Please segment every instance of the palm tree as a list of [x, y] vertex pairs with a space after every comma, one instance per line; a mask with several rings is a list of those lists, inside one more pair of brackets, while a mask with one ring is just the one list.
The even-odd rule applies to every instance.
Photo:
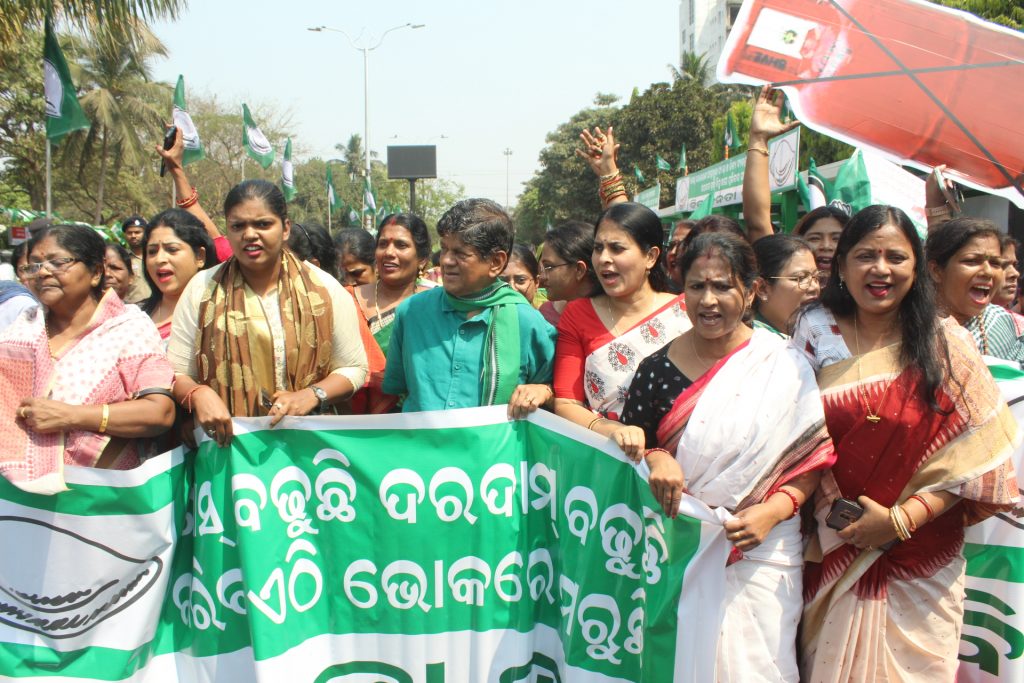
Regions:
[[[365, 175], [365, 154], [362, 137], [357, 133], [351, 135], [346, 144], [337, 143], [334, 149], [340, 153], [347, 167], [348, 173], [352, 176], [357, 176]], [[378, 159], [378, 153], [371, 150], [370, 155], [372, 160]]]
[[113, 34], [127, 34], [136, 22], [160, 19], [175, 19], [187, 7], [187, 0], [0, 0], [0, 44], [11, 44], [23, 38], [26, 28], [39, 27], [47, 16], [63, 19], [84, 29], [87, 25], [100, 26]]
[[702, 84], [706, 83], [710, 74], [710, 66], [707, 60], [707, 55], [688, 52], [683, 54], [680, 66], [668, 65], [674, 80], [693, 80]]
[[135, 165], [150, 157], [141, 132], [146, 131], [154, 135], [159, 135], [171, 109], [171, 91], [168, 85], [152, 81], [150, 63], [154, 57], [167, 55], [167, 49], [142, 21], [135, 21], [132, 29], [135, 41], [126, 40], [124, 36], [107, 31], [96, 31], [81, 47], [75, 79], [83, 90], [80, 101], [93, 125], [78, 147], [80, 175], [90, 162], [98, 162], [99, 168], [96, 189], [94, 221], [101, 224], [105, 185], [111, 161], [116, 172], [124, 164]]

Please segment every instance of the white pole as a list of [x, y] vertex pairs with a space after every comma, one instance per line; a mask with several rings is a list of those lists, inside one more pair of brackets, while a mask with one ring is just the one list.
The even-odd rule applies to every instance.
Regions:
[[330, 235], [331, 231], [332, 211], [330, 197], [331, 197], [330, 186], [329, 183], [326, 187], [327, 206], [328, 220], [328, 232]]
[[244, 154], [243, 156], [241, 168], [242, 181], [244, 182], [246, 178], [245, 170], [246, 162], [247, 157]]
[[[368, 83], [368, 48], [362, 48], [364, 63], [364, 134], [365, 156], [365, 168], [367, 183], [371, 183], [370, 146], [369, 130]], [[367, 213], [366, 194], [366, 188], [364, 185], [363, 208], [363, 213], [364, 227], [369, 231], [372, 227], [374, 218]]]
[[513, 152], [510, 148], [506, 148], [503, 153], [506, 157], [506, 204], [505, 206], [507, 212], [510, 207], [510, 168], [510, 158]]
[[47, 136], [45, 151], [46, 173], [45, 181], [46, 187], [46, 216], [51, 218], [52, 210], [52, 183], [51, 170], [52, 156], [50, 139]]

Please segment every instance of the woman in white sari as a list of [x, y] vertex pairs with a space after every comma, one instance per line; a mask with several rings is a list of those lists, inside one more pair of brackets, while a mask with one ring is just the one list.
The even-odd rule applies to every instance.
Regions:
[[724, 508], [736, 516], [726, 524], [727, 538], [736, 546], [726, 569], [726, 600], [717, 661], [717, 681], [797, 681], [796, 632], [802, 609], [802, 541], [798, 511], [834, 457], [812, 368], [802, 356], [774, 332], [747, 327], [756, 273], [752, 249], [744, 240], [722, 232], [698, 235], [679, 261], [687, 312], [694, 326], [640, 364], [627, 398], [617, 440], [640, 446], [625, 449], [634, 459], [643, 455], [650, 466], [650, 489], [670, 517], [676, 515], [683, 490], [712, 507]]

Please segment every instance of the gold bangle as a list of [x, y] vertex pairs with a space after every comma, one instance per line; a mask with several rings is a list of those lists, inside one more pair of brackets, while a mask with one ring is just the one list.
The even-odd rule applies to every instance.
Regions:
[[603, 182], [604, 181], [611, 180], [617, 176], [621, 175], [621, 171], [616, 171], [606, 175], [599, 176], [599, 180]]
[[747, 149], [750, 151], [757, 152], [764, 155], [765, 157], [769, 157], [769, 149], [765, 148], [752, 147]]
[[105, 433], [108, 424], [109, 418], [109, 404], [102, 404], [102, 413], [101, 420], [99, 425], [98, 432], [102, 434]]
[[593, 427], [598, 421], [606, 419], [602, 416], [597, 416], [599, 417], [596, 417], [588, 424], [587, 429], [591, 431]]

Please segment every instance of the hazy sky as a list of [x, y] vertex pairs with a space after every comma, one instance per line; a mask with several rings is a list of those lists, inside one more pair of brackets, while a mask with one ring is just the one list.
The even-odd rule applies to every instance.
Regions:
[[425, 28], [394, 30], [370, 56], [370, 147], [384, 156], [388, 144], [437, 144], [439, 176], [462, 183], [470, 196], [486, 196], [504, 204], [506, 187], [506, 148], [512, 148], [510, 167], [512, 204], [524, 181], [533, 175], [546, 134], [591, 102], [596, 92], [611, 92], [627, 100], [634, 87], [670, 79], [668, 64], [678, 62], [678, 0], [587, 1], [389, 0], [361, 3], [338, 0], [191, 0], [188, 11], [176, 22], [158, 23], [153, 28], [170, 50], [170, 58], [157, 63], [154, 76], [171, 84], [183, 73], [188, 91], [216, 94], [223, 103], [267, 103], [291, 114], [293, 141], [307, 156], [336, 157], [333, 145], [363, 131], [363, 56], [339, 33], [309, 33], [306, 27], [324, 25], [340, 28], [372, 47], [386, 29], [409, 22], [426, 24]]

